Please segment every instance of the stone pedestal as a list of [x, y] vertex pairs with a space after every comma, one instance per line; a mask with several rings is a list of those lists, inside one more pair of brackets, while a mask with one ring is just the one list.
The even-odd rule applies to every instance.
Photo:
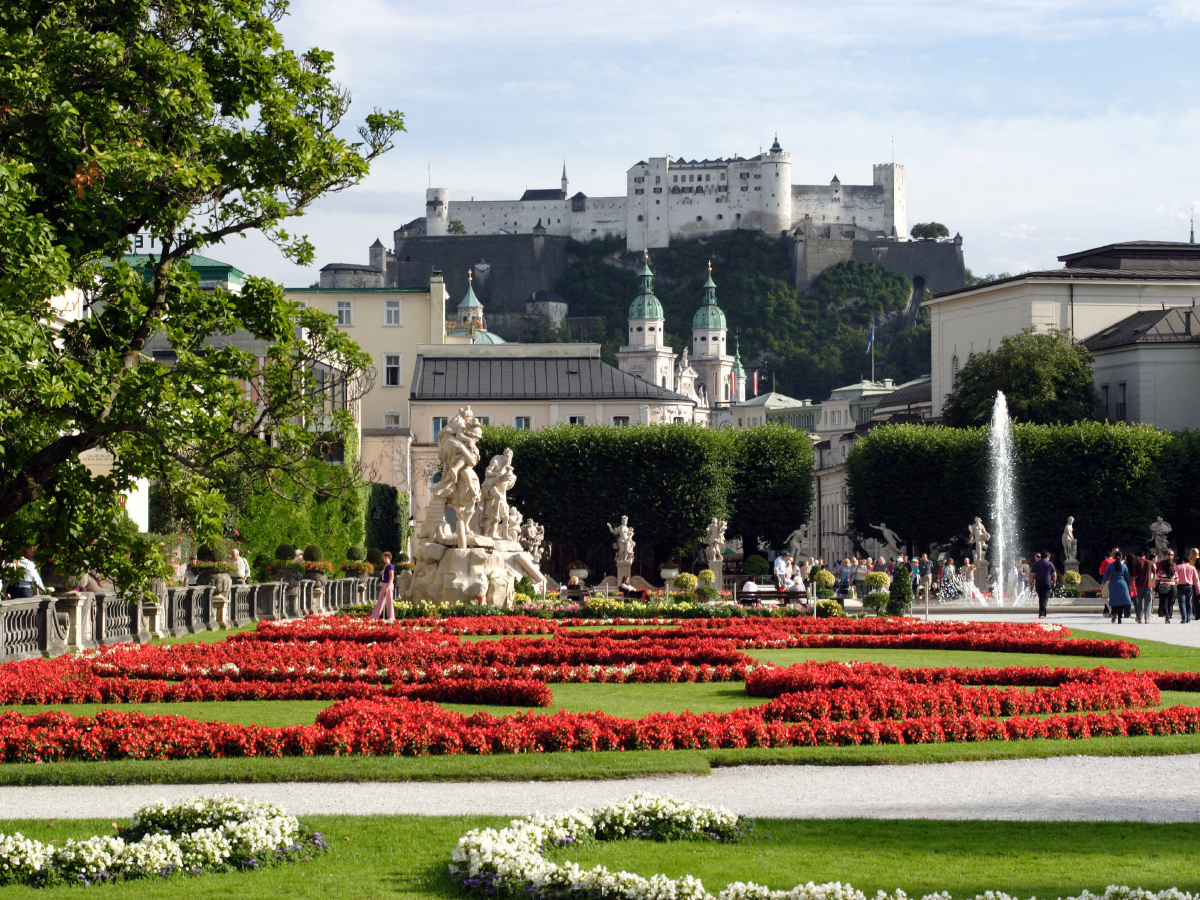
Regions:
[[367, 601], [366, 597], [367, 593], [367, 586], [365, 580], [360, 580], [356, 586], [356, 605], [364, 605]]
[[66, 641], [69, 650], [83, 650], [93, 648], [96, 644], [93, 633], [93, 611], [95, 600], [94, 595], [71, 591], [56, 597], [55, 608], [57, 613], [66, 613], [68, 624]]
[[228, 596], [223, 594], [216, 594], [211, 599], [211, 619], [210, 630], [226, 629], [230, 627], [229, 611], [230, 607], [230, 600]]
[[974, 574], [974, 582], [976, 587], [981, 591], [986, 591], [990, 590], [990, 566], [986, 561], [977, 564]]
[[1064, 563], [1064, 570], [1068, 572], [1074, 572], [1076, 573], [1080, 572], [1078, 560], [1066, 560]]
[[166, 638], [164, 607], [160, 602], [148, 602], [143, 604], [143, 615], [149, 637], [154, 638]]
[[618, 562], [616, 565], [617, 573], [617, 582], [618, 586], [631, 576], [632, 563], [622, 563]]

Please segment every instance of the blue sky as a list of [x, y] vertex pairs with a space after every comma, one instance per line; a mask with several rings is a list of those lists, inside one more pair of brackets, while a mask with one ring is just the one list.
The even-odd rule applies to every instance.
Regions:
[[564, 158], [573, 189], [600, 196], [624, 193], [625, 169], [646, 156], [707, 157], [755, 154], [777, 134], [792, 158], [795, 183], [871, 183], [871, 164], [894, 158], [907, 166], [909, 223], [934, 219], [963, 234], [967, 265], [978, 273], [1057, 267], [1056, 256], [1094, 245], [1129, 239], [1187, 240], [1189, 205], [1200, 206], [1200, 0], [1139, 3], [1071, 0], [855, 2], [672, 2], [403, 2], [399, 0], [295, 0], [281, 30], [295, 50], [317, 45], [335, 52], [339, 78], [354, 94], [349, 127], [375, 106], [403, 110], [408, 129], [362, 184], [317, 204], [292, 226], [315, 241], [318, 261], [309, 271], [291, 265], [259, 237], [233, 242], [211, 254], [291, 286], [309, 284], [326, 262], [367, 262], [367, 245], [422, 212], [428, 178], [458, 199], [512, 199], [527, 187], [556, 187]]

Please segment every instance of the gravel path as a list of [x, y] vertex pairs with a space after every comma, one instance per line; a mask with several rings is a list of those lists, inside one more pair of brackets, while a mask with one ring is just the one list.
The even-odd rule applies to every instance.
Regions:
[[[1148, 624], [1139, 624], [1132, 620], [1119, 624], [1113, 624], [1108, 617], [1098, 613], [1056, 613], [1052, 610], [1046, 621], [1074, 628], [1099, 632], [1119, 637], [1154, 640], [1189, 647], [1200, 647], [1200, 619], [1188, 624], [1180, 624], [1177, 613], [1168, 625], [1162, 618], [1152, 617]], [[934, 606], [931, 610], [930, 621], [951, 620], [1014, 622], [1038, 621], [1035, 609], [1030, 613], [989, 613], [982, 610], [978, 613], [938, 615]], [[923, 619], [923, 607], [914, 606], [913, 616]]]
[[637, 791], [663, 792], [687, 801], [717, 804], [754, 817], [832, 818], [837, 817], [960, 819], [1185, 822], [1200, 821], [1200, 754], [1157, 759], [1076, 757], [900, 766], [754, 766], [717, 769], [709, 776], [657, 776], [617, 781], [334, 784], [300, 783], [216, 786], [0, 787], [0, 815], [55, 819], [127, 816], [148, 802], [206, 794], [226, 793], [276, 802], [294, 814], [416, 814], [439, 815], [482, 814], [518, 815], [538, 811], [547, 812], [619, 799]]

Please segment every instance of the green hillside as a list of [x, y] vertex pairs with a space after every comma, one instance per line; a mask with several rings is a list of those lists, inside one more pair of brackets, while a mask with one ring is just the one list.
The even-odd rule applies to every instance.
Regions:
[[[774, 374], [776, 390], [797, 398], [825, 399], [831, 389], [870, 376], [870, 358], [866, 351], [872, 313], [888, 322], [906, 307], [912, 289], [908, 278], [871, 263], [852, 261], [836, 265], [820, 275], [811, 294], [799, 294], [792, 286], [788, 253], [782, 240], [756, 232], [736, 231], [701, 241], [676, 241], [671, 247], [651, 252], [655, 291], [665, 310], [667, 342], [677, 350], [690, 346], [692, 316], [700, 305], [708, 262], [711, 258], [718, 300], [728, 319], [731, 345], [736, 334], [745, 364], [760, 359], [766, 364], [766, 385]], [[608, 324], [603, 339], [605, 359], [615, 363], [615, 349], [624, 343], [628, 306], [638, 291], [639, 256], [624, 251], [624, 239], [611, 238], [570, 245], [570, 262], [556, 289], [570, 305], [570, 316], [602, 316]], [[925, 310], [913, 328], [898, 331], [888, 324], [876, 328], [876, 377], [904, 381], [930, 372], [930, 341]]]

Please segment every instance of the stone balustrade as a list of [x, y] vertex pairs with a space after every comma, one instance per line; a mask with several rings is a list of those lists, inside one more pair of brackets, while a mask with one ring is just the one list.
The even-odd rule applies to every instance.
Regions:
[[71, 650], [83, 650], [125, 642], [141, 643], [160, 638], [242, 626], [257, 620], [287, 620], [311, 614], [334, 614], [348, 606], [374, 600], [379, 594], [378, 578], [335, 579], [322, 586], [312, 581], [236, 584], [220, 595], [212, 584], [168, 588], [156, 602], [127, 601], [117, 593], [68, 592], [54, 596], [40, 596], [27, 599], [0, 600], [0, 662], [58, 655]]

